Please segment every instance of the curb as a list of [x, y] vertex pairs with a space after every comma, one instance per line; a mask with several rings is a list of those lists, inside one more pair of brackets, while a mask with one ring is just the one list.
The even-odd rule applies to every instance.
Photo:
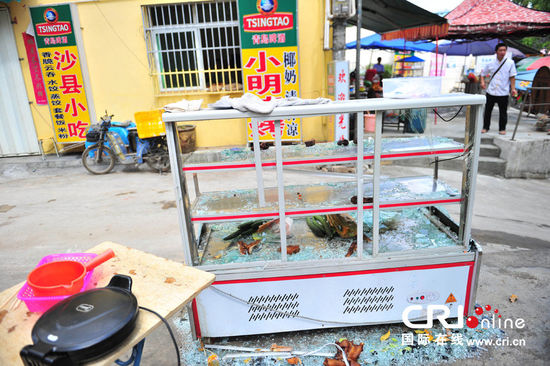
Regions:
[[70, 155], [57, 157], [54, 153], [54, 155], [47, 155], [44, 161], [40, 155], [36, 156], [30, 156], [12, 157], [0, 158], [0, 175], [11, 175], [12, 172], [34, 172], [38, 170], [47, 169], [79, 168], [83, 168], [81, 160], [81, 155]]

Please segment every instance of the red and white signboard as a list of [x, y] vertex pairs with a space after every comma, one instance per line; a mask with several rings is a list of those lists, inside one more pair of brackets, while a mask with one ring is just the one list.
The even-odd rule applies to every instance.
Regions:
[[[329, 88], [329, 95], [332, 95], [336, 101], [340, 101], [349, 100], [349, 65], [347, 61], [335, 61], [329, 65], [329, 74], [328, 78]], [[335, 141], [349, 139], [349, 114], [338, 114], [334, 116], [334, 137]]]
[[41, 67], [36, 45], [35, 40], [33, 36], [26, 33], [23, 33], [22, 35], [24, 42], [28, 60], [30, 73], [34, 91], [36, 103], [40, 105], [44, 105], [48, 104], [48, 101], [43, 79]]

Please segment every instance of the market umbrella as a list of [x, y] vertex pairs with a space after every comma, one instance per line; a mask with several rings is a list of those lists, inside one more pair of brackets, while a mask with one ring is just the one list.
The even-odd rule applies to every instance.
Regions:
[[[448, 29], [446, 33], [433, 36], [427, 36], [421, 33], [422, 27], [410, 28], [405, 31], [397, 30], [383, 34], [383, 39], [404, 38], [412, 41], [426, 39], [437, 39], [437, 37], [447, 39], [485, 39], [515, 37], [538, 36], [550, 34], [550, 12], [538, 11], [516, 4], [509, 0], [465, 0], [445, 16], [448, 23]], [[408, 28], [402, 25], [401, 29]]]
[[[432, 43], [428, 42], [419, 41], [415, 42], [407, 41], [403, 39], [396, 39], [388, 41], [381, 41], [381, 34], [373, 34], [373, 35], [361, 38], [360, 45], [362, 49], [381, 49], [398, 50], [417, 51], [432, 52], [435, 47]], [[351, 49], [356, 49], [356, 41], [353, 41], [346, 44], [346, 48]]]
[[516, 64], [516, 68], [518, 72], [525, 71], [527, 71], [527, 68], [536, 61], [542, 57], [539, 56], [530, 56], [532, 57], [528, 57], [520, 61]]
[[[471, 54], [472, 56], [491, 55], [495, 53], [495, 46], [502, 41], [498, 39], [490, 39], [492, 40], [480, 41], [471, 41], [457, 40], [450, 43], [439, 46], [439, 53], [445, 53], [449, 55], [467, 56]], [[512, 53], [512, 57], [525, 57], [525, 55], [520, 51], [512, 47], [508, 47], [508, 50]]]
[[410, 56], [396, 61], [397, 62], [424, 62], [424, 60], [418, 57], [414, 56]]
[[542, 57], [533, 62], [532, 64], [527, 67], [527, 70], [537, 70], [542, 67], [545, 66], [550, 68], [550, 56], [545, 56], [547, 57]]
[[449, 23], [448, 35], [444, 37], [448, 39], [465, 38], [480, 39], [495, 38], [507, 36], [516, 36], [521, 37], [543, 35], [547, 35], [550, 31], [550, 12], [538, 11], [516, 4], [509, 0], [465, 0], [445, 16]]

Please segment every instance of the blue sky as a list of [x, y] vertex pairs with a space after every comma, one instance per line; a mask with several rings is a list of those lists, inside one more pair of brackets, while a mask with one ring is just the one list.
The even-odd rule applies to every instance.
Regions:
[[410, 2], [424, 9], [434, 13], [444, 12], [448, 12], [452, 10], [464, 0], [407, 0]]

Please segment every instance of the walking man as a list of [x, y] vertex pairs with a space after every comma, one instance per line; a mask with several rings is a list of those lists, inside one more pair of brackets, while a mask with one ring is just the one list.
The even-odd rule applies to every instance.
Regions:
[[[484, 114], [484, 121], [482, 133], [488, 132], [490, 128], [491, 115], [495, 102], [499, 106], [499, 134], [506, 135], [508, 96], [510, 92], [513, 97], [517, 96], [517, 92], [515, 88], [515, 77], [517, 73], [513, 60], [506, 58], [507, 46], [503, 43], [498, 43], [495, 48], [496, 54], [495, 60], [488, 64], [482, 71], [480, 82], [482, 89], [486, 89], [486, 97], [487, 99]], [[489, 79], [488, 83], [484, 82], [487, 76]]]

